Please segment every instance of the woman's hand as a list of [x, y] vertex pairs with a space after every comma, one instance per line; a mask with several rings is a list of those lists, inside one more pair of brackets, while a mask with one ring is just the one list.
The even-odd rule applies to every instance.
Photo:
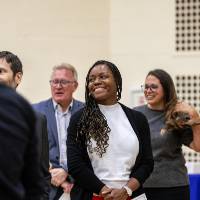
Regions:
[[128, 196], [129, 197], [125, 189], [124, 188], [118, 189], [114, 189], [116, 188], [112, 189], [111, 193], [110, 193], [104, 197], [104, 200], [127, 200]]
[[99, 194], [101, 196], [105, 199], [103, 200], [112, 200], [110, 196], [109, 198], [109, 196], [112, 190], [112, 188], [110, 188], [105, 185], [101, 190]]

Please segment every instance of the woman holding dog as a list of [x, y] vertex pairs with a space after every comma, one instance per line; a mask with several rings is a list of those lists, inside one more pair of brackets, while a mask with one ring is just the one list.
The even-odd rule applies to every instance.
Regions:
[[183, 144], [198, 152], [200, 151], [200, 123], [199, 125], [200, 118], [198, 112], [193, 107], [186, 103], [178, 101], [178, 100], [173, 81], [170, 75], [165, 71], [160, 69], [156, 69], [149, 72], [146, 77], [143, 89], [147, 104], [143, 106], [136, 107], [135, 110], [142, 112], [147, 117], [150, 127], [151, 139], [154, 161], [154, 168], [153, 172], [144, 184], [146, 196], [148, 200], [190, 200], [189, 182], [184, 159], [181, 148]]

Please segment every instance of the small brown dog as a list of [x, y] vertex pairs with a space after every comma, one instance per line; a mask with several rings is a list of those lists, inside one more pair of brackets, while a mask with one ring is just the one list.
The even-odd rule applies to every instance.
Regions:
[[166, 121], [166, 126], [165, 128], [161, 130], [161, 134], [166, 133], [164, 132], [169, 131], [181, 129], [188, 127], [195, 126], [193, 125], [198, 125], [200, 124], [200, 120], [192, 120], [187, 112], [177, 111], [175, 112], [173, 112], [170, 119]]

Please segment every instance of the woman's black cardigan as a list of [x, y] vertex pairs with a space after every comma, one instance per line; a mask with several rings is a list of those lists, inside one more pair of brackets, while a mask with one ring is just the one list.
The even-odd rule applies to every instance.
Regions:
[[[73, 188], [70, 194], [71, 196], [71, 200], [91, 200], [93, 193], [99, 194], [100, 191], [105, 184], [100, 180], [97, 177], [94, 173], [87, 151], [87, 148], [84, 141], [85, 138], [82, 135], [81, 142], [82, 143], [78, 143], [76, 139], [77, 137], [77, 124], [81, 116], [83, 108], [71, 117], [70, 123], [68, 128], [67, 147], [68, 173], [75, 179], [75, 183]], [[137, 111], [131, 109], [127, 107], [122, 104], [120, 104], [126, 115], [138, 138], [139, 142], [139, 153], [136, 159], [135, 165], [132, 169], [130, 176], [136, 178], [141, 184], [140, 188], [133, 192], [133, 197], [137, 196], [144, 192], [142, 186], [144, 182], [149, 176], [153, 169], [153, 159], [150, 138], [150, 132], [148, 123], [146, 117], [141, 113]]]

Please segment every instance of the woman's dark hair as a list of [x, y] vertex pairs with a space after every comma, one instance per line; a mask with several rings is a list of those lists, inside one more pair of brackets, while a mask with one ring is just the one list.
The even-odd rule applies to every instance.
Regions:
[[151, 75], [156, 77], [160, 82], [163, 88], [164, 94], [164, 107], [165, 117], [166, 123], [170, 120], [173, 112], [178, 100], [175, 88], [174, 83], [170, 75], [165, 71], [161, 69], [155, 69], [151, 71], [150, 70], [147, 76]]
[[[83, 113], [80, 120], [78, 124], [77, 136], [85, 136], [85, 142], [88, 148], [89, 152], [91, 152], [91, 153], [95, 151], [101, 158], [104, 152], [105, 154], [107, 148], [109, 144], [108, 143], [109, 138], [108, 134], [110, 131], [110, 129], [107, 123], [107, 121], [105, 117], [100, 110], [96, 101], [92, 95], [90, 94], [88, 86], [89, 84], [89, 76], [92, 69], [96, 66], [100, 65], [104, 65], [108, 67], [111, 71], [113, 75], [116, 84], [117, 92], [117, 101], [120, 100], [121, 96], [122, 88], [122, 80], [121, 75], [117, 67], [112, 63], [108, 61], [102, 60], [98, 60], [100, 61], [95, 62], [89, 70], [87, 76], [86, 75], [85, 94], [85, 99], [86, 105], [83, 111]], [[96, 143], [96, 147], [92, 149], [92, 144], [91, 139], [93, 139]]]

